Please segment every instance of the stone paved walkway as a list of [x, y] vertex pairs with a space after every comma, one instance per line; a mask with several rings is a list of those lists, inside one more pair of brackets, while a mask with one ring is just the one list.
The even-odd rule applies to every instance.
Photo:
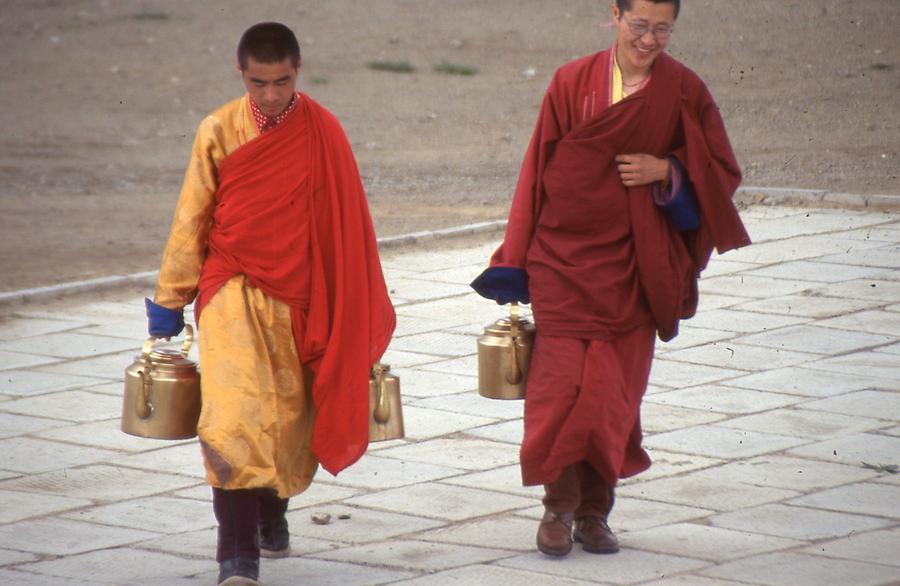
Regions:
[[[647, 473], [622, 483], [611, 523], [625, 547], [617, 556], [593, 556], [576, 548], [566, 560], [547, 559], [533, 549], [540, 509], [538, 489], [521, 487], [516, 460], [522, 429], [522, 403], [493, 401], [477, 396], [475, 337], [504, 310], [473, 295], [466, 284], [480, 271], [494, 243], [453, 250], [440, 249], [385, 257], [385, 268], [399, 316], [398, 331], [385, 359], [402, 378], [407, 439], [374, 445], [360, 463], [335, 479], [321, 472], [309, 491], [292, 500], [290, 516], [294, 555], [262, 564], [262, 579], [266, 585], [633, 584], [719, 586], [741, 584], [799, 586], [900, 584], [900, 476], [884, 469], [900, 463], [900, 214], [755, 206], [744, 213], [756, 245], [713, 260], [702, 282], [701, 310], [673, 343], [659, 345], [643, 413], [647, 444], [655, 463]], [[118, 431], [123, 369], [130, 364], [146, 334], [141, 299], [128, 297], [59, 310], [20, 306], [15, 317], [0, 323], [0, 584], [55, 586], [85, 584], [214, 584], [215, 526], [196, 442], [162, 442], [129, 437]], [[330, 525], [311, 524], [313, 513], [331, 513]]]

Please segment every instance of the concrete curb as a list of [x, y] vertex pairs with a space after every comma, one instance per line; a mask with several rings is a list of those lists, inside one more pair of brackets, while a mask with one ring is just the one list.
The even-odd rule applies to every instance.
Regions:
[[[860, 210], [900, 212], [900, 195], [835, 193], [825, 190], [786, 188], [774, 188], [745, 186], [739, 188], [735, 196], [735, 202], [740, 205], [805, 206], [816, 208], [838, 208]], [[83, 292], [107, 290], [127, 285], [153, 287], [159, 271], [149, 271], [123, 275], [119, 275], [42, 287], [0, 293], [0, 307], [46, 299], [56, 299]], [[435, 230], [417, 232], [377, 239], [380, 250], [401, 246], [485, 233], [498, 232], [505, 228], [507, 220], [495, 220]]]
[[[102, 291], [124, 286], [135, 286], [154, 287], [158, 276], [158, 271], [148, 271], [124, 275], [116, 275], [94, 279], [0, 293], [0, 307], [51, 299], [57, 299], [89, 291]], [[502, 231], [506, 227], [507, 220], [499, 220], [476, 223], [431, 231], [423, 231], [377, 239], [380, 251], [401, 246], [464, 236]]]
[[825, 190], [785, 188], [772, 188], [747, 186], [739, 188], [735, 196], [736, 203], [743, 205], [804, 206], [819, 208], [840, 208], [858, 210], [893, 211], [900, 212], [900, 195], [880, 194], [864, 194], [838, 193]]

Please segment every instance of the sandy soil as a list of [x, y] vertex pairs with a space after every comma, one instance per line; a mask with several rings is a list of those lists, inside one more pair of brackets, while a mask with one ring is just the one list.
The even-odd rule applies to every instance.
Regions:
[[[194, 130], [204, 114], [243, 91], [234, 64], [233, 47], [244, 28], [260, 20], [281, 20], [298, 32], [305, 57], [300, 87], [340, 116], [356, 151], [379, 233], [385, 235], [503, 217], [542, 95], [553, 69], [572, 58], [608, 47], [612, 39], [607, 1], [476, 0], [269, 0], [4, 0], [0, 18], [0, 128], [0, 291], [157, 268]], [[900, 193], [900, 35], [900, 4], [895, 0], [686, 0], [670, 50], [705, 78], [721, 108], [748, 185], [788, 186], [868, 193]], [[407, 60], [418, 69], [410, 74], [379, 72], [365, 66], [372, 59]], [[433, 71], [443, 61], [477, 67], [476, 76], [453, 76]]]

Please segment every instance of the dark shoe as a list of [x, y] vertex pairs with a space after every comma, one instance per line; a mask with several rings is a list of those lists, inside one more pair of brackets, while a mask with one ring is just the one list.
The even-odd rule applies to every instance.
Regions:
[[259, 586], [258, 578], [259, 576], [259, 560], [250, 558], [240, 557], [226, 560], [219, 563], [219, 569], [218, 586]]
[[595, 516], [586, 516], [575, 521], [574, 540], [583, 544], [583, 548], [586, 552], [601, 554], [609, 554], [619, 552], [619, 547], [618, 540], [609, 527], [607, 523], [603, 518]]
[[539, 551], [547, 555], [556, 556], [566, 556], [571, 550], [573, 545], [572, 536], [572, 526], [574, 513], [554, 513], [550, 511], [546, 511], [539, 526], [536, 540]]
[[260, 556], [267, 558], [280, 558], [288, 556], [290, 552], [290, 538], [287, 521], [283, 516], [275, 521], [270, 523], [260, 523], [259, 528], [259, 536]]

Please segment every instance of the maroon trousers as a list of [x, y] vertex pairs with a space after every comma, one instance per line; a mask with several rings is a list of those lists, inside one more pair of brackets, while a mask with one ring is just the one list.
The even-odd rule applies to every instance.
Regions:
[[524, 439], [519, 453], [524, 485], [552, 485], [566, 472], [566, 483], [573, 478], [572, 474], [581, 474], [582, 482], [602, 482], [606, 487], [614, 488], [620, 478], [631, 476], [648, 468], [651, 460], [641, 446], [640, 404], [648, 382], [655, 340], [655, 328], [649, 323], [610, 340], [587, 340], [537, 335], [526, 390], [524, 421]]

